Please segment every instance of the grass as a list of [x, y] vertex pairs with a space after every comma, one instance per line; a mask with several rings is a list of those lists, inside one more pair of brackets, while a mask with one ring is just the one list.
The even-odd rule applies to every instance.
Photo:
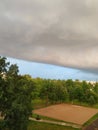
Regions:
[[77, 100], [72, 100], [74, 101], [70, 101], [69, 104], [82, 106], [87, 107], [94, 107], [85, 102], [80, 102]]
[[[44, 120], [54, 121], [59, 122], [64, 122], [64, 121], [52, 118], [40, 115], [39, 116], [40, 118]], [[36, 113], [32, 114], [32, 117], [35, 118], [39, 115], [38, 114], [34, 114]]]
[[[80, 129], [74, 128], [66, 126], [62, 126], [58, 125], [45, 123], [41, 122], [31, 121], [29, 121], [28, 128], [27, 130], [82, 130]], [[0, 120], [0, 126], [2, 124], [2, 120]], [[2, 128], [1, 126], [0, 129]], [[7, 130], [7, 129], [6, 128], [6, 130]]]
[[[39, 109], [50, 105], [54, 105], [50, 103], [47, 105], [46, 102], [46, 100], [38, 99], [36, 99], [32, 101], [32, 105], [34, 109]], [[79, 102], [78, 100], [74, 100], [72, 101], [64, 102], [64, 103], [76, 105], [88, 107], [94, 108], [98, 109], [98, 103], [93, 105], [91, 105], [85, 102]]]
[[[28, 126], [28, 130], [81, 130], [81, 129], [69, 127], [67, 126], [63, 126], [52, 124], [40, 122], [30, 121]], [[38, 109], [41, 108], [46, 107], [46, 101], [40, 99], [36, 99], [35, 101], [34, 99], [32, 104], [34, 109]], [[69, 105], [71, 103], [72, 104], [84, 106], [88, 107], [97, 108], [98, 110], [98, 104], [96, 104], [92, 106], [90, 106], [86, 103], [80, 103], [76, 101], [73, 101], [73, 103], [69, 102]], [[83, 126], [86, 126], [90, 124], [95, 120], [98, 119], [98, 113], [95, 115], [85, 123], [84, 122]], [[43, 116], [40, 116], [41, 119], [44, 119], [53, 121], [64, 122], [64, 121], [59, 120]], [[37, 115], [35, 114], [34, 113], [32, 117], [36, 118]], [[1, 119], [0, 121], [1, 122], [0, 125], [2, 125]]]
[[40, 122], [30, 121], [29, 123], [28, 130], [81, 130], [79, 129], [70, 127], [57, 125], [45, 123]]
[[32, 101], [33, 110], [34, 109], [39, 109], [45, 107], [46, 107], [46, 100], [38, 99], [36, 99]]
[[95, 104], [93, 107], [97, 109], [98, 109], [98, 104]]
[[98, 113], [96, 114], [86, 122], [82, 125], [85, 126], [87, 126], [91, 124], [91, 123], [97, 119], [98, 119]]
[[[85, 102], [79, 102], [78, 100], [74, 100], [70, 102], [67, 102], [70, 104], [82, 106], [87, 107], [94, 108], [98, 109], [98, 103], [93, 105], [91, 105]], [[66, 103], [66, 102], [65, 101], [65, 103]]]
[[[46, 104], [46, 100], [38, 99], [36, 99], [32, 101], [33, 110], [34, 109], [38, 109], [46, 107], [51, 105], [55, 105], [50, 103], [48, 105]], [[98, 109], [98, 103], [93, 105], [91, 105], [85, 102], [79, 102], [78, 100], [74, 100], [72, 101], [64, 102], [64, 103], [76, 105], [87, 107], [94, 108]], [[57, 104], [57, 103], [56, 102], [56, 104]]]
[[[52, 118], [45, 116], [40, 115], [39, 114], [40, 119], [52, 121], [57, 122], [67, 123], [71, 125], [79, 125], [71, 122], [69, 122], [65, 121]], [[39, 115], [37, 114], [33, 113], [35, 114], [32, 114], [32, 117], [35, 118]]]

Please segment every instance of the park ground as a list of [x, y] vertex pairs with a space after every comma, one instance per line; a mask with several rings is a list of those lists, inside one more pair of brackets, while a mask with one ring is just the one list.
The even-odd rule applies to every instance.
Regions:
[[32, 111], [35, 113], [39, 115], [45, 116], [56, 119], [64, 121], [73, 123], [77, 124], [82, 125], [92, 117], [96, 114], [98, 113], [98, 109], [86, 107], [74, 105], [68, 104], [57, 104], [59, 105], [54, 105], [39, 109]]

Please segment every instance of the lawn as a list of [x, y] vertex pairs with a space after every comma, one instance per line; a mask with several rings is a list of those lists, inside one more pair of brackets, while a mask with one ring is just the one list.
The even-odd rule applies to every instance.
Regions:
[[70, 127], [57, 125], [45, 123], [40, 122], [30, 121], [29, 123], [28, 130], [81, 130], [79, 129]]

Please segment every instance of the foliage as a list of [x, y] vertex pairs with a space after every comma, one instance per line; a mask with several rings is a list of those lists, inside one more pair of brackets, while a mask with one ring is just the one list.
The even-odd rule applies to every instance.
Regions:
[[[31, 104], [32, 98], [32, 93], [34, 84], [33, 83], [31, 79], [24, 76], [18, 75], [19, 69], [18, 71], [18, 67], [15, 63], [15, 65], [10, 65], [10, 64], [6, 62], [6, 58], [4, 58], [0, 57], [0, 110], [4, 118], [4, 125], [5, 129], [8, 128], [10, 130], [26, 130], [27, 128], [29, 116], [31, 115], [32, 111], [32, 102]], [[2, 129], [4, 130], [4, 128]]]
[[56, 80], [44, 79], [40, 79], [40, 89], [38, 89], [37, 88], [39, 88], [39, 80], [38, 83], [36, 79], [34, 79], [36, 82], [36, 88], [37, 92], [36, 90], [37, 96], [37, 98], [42, 100], [46, 100], [46, 105], [50, 104], [50, 103], [52, 104], [66, 102], [74, 102], [76, 100], [81, 103], [83, 103], [83, 102], [88, 104], [89, 105], [93, 105], [97, 103], [98, 101], [98, 92], [97, 94], [98, 88], [98, 83], [93, 84], [89, 83], [85, 82], [87, 81], [82, 81], [80, 82], [79, 80], [73, 81], [71, 79], [64, 81], [66, 80]]

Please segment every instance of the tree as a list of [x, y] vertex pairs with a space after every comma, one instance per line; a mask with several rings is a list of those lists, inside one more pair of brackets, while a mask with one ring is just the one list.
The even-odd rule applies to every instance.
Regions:
[[90, 105], [94, 105], [96, 101], [95, 100], [93, 96], [91, 95], [89, 99], [89, 103]]
[[[34, 84], [24, 76], [18, 75], [19, 69], [18, 71], [18, 67], [15, 63], [15, 65], [10, 65], [10, 64], [6, 62], [6, 58], [2, 57], [0, 57], [0, 74], [4, 73], [2, 74], [4, 75], [0, 75], [0, 110], [2, 113], [4, 117], [4, 119], [5, 127], [9, 129], [10, 130], [26, 130], [27, 128], [29, 117], [31, 115], [32, 111], [32, 102], [31, 104], [32, 98], [32, 92]], [[4, 64], [1, 64], [1, 60], [2, 62]], [[4, 130], [4, 128], [2, 129]]]

